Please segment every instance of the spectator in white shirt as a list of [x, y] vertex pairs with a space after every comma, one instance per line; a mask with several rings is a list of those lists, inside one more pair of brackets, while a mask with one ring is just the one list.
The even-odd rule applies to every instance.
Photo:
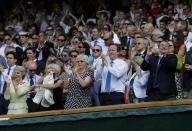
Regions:
[[101, 105], [108, 105], [123, 104], [125, 103], [124, 96], [125, 88], [125, 84], [127, 80], [127, 78], [128, 66], [126, 62], [119, 58], [118, 57], [119, 53], [119, 49], [117, 45], [111, 45], [110, 44], [108, 52], [109, 56], [106, 63], [104, 59], [103, 58], [104, 66], [101, 71], [102, 71], [102, 79], [101, 88], [101, 92], [100, 97], [99, 95]]

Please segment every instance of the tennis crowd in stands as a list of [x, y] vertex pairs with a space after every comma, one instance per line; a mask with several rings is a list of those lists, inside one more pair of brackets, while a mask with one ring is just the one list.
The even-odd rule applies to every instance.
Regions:
[[[0, 114], [20, 114], [24, 113], [64, 109], [64, 110], [107, 105], [111, 105], [172, 100], [192, 98], [192, 12], [188, 2], [170, 1], [165, 4], [157, 0], [145, 0], [144, 4], [142, 0], [134, 0], [127, 5], [128, 10], [120, 9], [116, 9], [114, 13], [108, 8], [107, 4], [97, 0], [93, 2], [83, 3], [77, 2], [75, 6], [66, 1], [60, 2], [40, 1], [36, 3], [32, 1], [22, 1], [15, 3], [4, 13], [3, 20], [0, 24]], [[94, 7], [95, 11], [86, 12], [84, 6]]]

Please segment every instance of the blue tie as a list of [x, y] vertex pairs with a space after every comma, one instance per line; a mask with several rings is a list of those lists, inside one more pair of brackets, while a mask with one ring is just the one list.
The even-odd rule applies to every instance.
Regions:
[[94, 46], [98, 44], [98, 41], [96, 39], [94, 42]]
[[[105, 86], [105, 90], [106, 92], [110, 92], [110, 88], [111, 80], [111, 74], [109, 70], [108, 72]], [[110, 66], [112, 66], [113, 62], [112, 60], [110, 63]]]
[[155, 77], [153, 83], [153, 87], [156, 88], [158, 87], [158, 84], [157, 80], [158, 74], [159, 69], [161, 60], [163, 57], [164, 56], [159, 56], [159, 57], [156, 69], [155, 73]]

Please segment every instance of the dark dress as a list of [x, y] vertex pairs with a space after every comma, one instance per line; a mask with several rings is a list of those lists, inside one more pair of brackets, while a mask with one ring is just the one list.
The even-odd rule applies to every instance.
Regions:
[[[90, 90], [91, 88], [91, 84], [87, 87], [85, 88], [81, 87], [80, 83], [79, 82], [76, 77], [76, 74], [72, 74], [70, 77], [69, 86], [69, 90], [65, 105], [64, 106], [65, 109], [72, 109], [79, 108], [90, 107], [92, 105], [91, 98]], [[81, 78], [85, 79], [88, 75], [89, 76], [92, 78], [93, 81], [93, 73], [91, 72], [87, 72], [87, 71], [81, 74], [80, 73]]]

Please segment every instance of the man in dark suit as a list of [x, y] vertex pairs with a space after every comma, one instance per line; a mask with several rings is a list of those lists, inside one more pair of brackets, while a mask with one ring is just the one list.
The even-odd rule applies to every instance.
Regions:
[[175, 82], [175, 74], [177, 62], [177, 58], [176, 55], [172, 54], [168, 54], [169, 46], [169, 44], [165, 41], [164, 41], [160, 43], [159, 48], [159, 55], [152, 54], [150, 55], [146, 55], [141, 67], [144, 71], [148, 70], [150, 71], [150, 75], [147, 88], [147, 92], [148, 98], [146, 101], [150, 101], [167, 100], [173, 100], [177, 94], [177, 92]]

